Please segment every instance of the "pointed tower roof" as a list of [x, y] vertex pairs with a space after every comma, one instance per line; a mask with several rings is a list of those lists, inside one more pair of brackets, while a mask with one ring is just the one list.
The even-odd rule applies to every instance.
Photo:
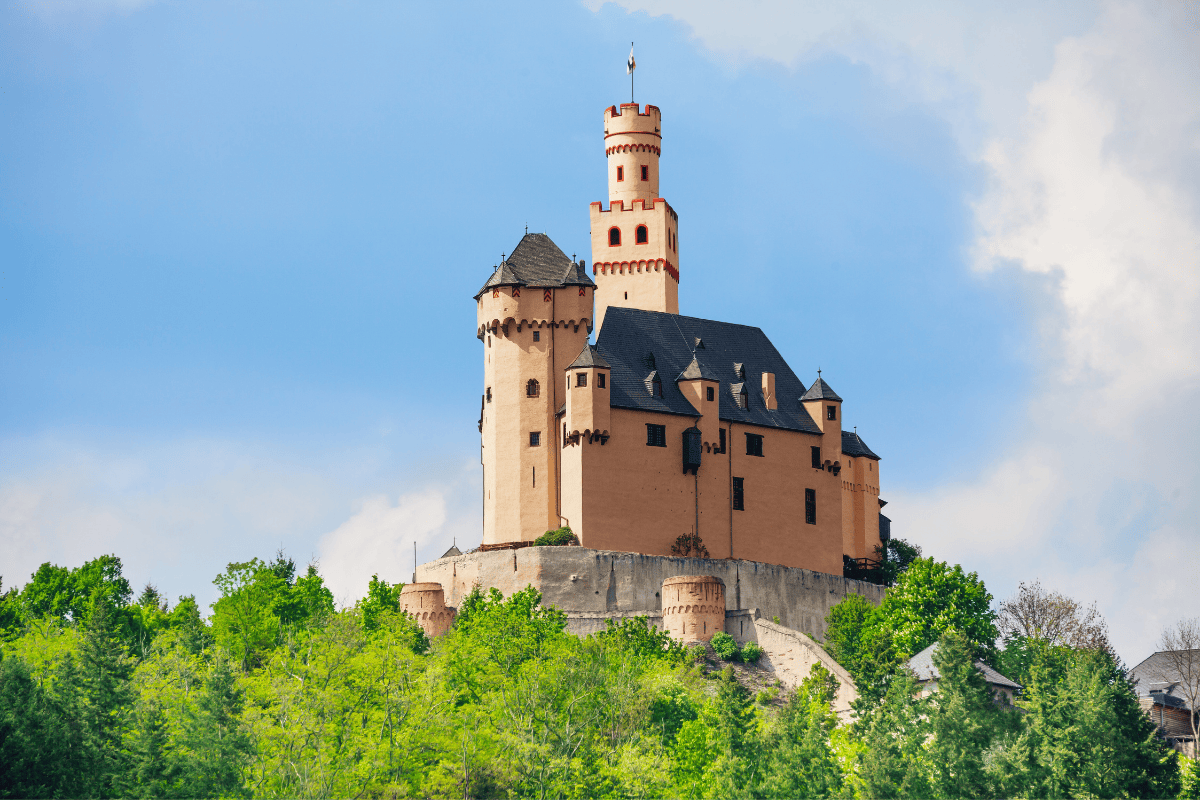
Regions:
[[699, 362], [694, 353], [690, 363], [678, 377], [676, 381], [693, 380], [703, 380], [720, 381], [713, 372]]
[[842, 402], [842, 398], [819, 376], [817, 380], [807, 392], [801, 397], [801, 401], [820, 400], [829, 400]]
[[611, 369], [610, 365], [601, 354], [598, 348], [594, 345], [588, 344], [583, 349], [579, 355], [566, 369], [588, 367]]
[[545, 233], [526, 233], [512, 252], [501, 264], [476, 295], [476, 299], [493, 287], [512, 285], [545, 288], [554, 288], [569, 285], [594, 286], [594, 282], [586, 275], [586, 270], [563, 253]]

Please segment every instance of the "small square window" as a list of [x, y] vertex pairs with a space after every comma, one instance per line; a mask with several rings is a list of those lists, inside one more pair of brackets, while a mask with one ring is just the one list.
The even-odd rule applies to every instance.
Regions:
[[576, 387], [587, 387], [587, 373], [581, 372], [576, 374]]
[[715, 391], [714, 387], [706, 387], [706, 397], [707, 401], [713, 401], [715, 397]]
[[665, 425], [648, 424], [647, 425], [647, 446], [666, 447], [666, 436]]
[[763, 457], [763, 436], [747, 432], [746, 437], [747, 450], [746, 451], [747, 455]]
[[648, 165], [641, 165], [641, 181], [648, 181]]
[[540, 432], [530, 432], [529, 437], [529, 447], [536, 447], [540, 446]]
[[837, 407], [834, 405], [827, 405], [827, 420], [837, 420]]
[[606, 388], [606, 375], [602, 372], [597, 372], [597, 388], [603, 389]]
[[816, 503], [815, 490], [811, 489], [805, 489], [805, 518], [807, 524], [816, 524]]
[[744, 499], [744, 479], [740, 477], [733, 477], [733, 510], [744, 510], [745, 506]]
[[535, 342], [539, 342], [540, 340], [540, 331], [534, 331], [533, 334], [533, 341]]
[[623, 166], [617, 166], [617, 181], [624, 181], [623, 170]]

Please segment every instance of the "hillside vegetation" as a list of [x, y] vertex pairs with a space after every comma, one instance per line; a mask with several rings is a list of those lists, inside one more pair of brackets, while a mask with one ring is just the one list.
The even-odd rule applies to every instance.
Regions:
[[[1029, 637], [999, 639], [991, 597], [976, 576], [928, 559], [915, 559], [878, 609], [852, 596], [831, 611], [827, 648], [855, 678], [861, 695], [854, 724], [840, 726], [829, 705], [838, 684], [819, 669], [794, 693], [770, 685], [769, 674], [754, 666], [727, 667], [711, 649], [684, 649], [639, 618], [581, 640], [564, 632], [566, 618], [530, 588], [507, 598], [477, 589], [462, 604], [452, 632], [432, 642], [398, 607], [400, 588], [374, 578], [357, 604], [338, 611], [314, 566], [298, 575], [293, 561], [282, 556], [231, 565], [214, 581], [221, 593], [206, 619], [191, 596], [169, 606], [150, 585], [135, 598], [117, 557], [104, 556], [73, 570], [44, 564], [23, 588], [0, 595], [0, 796], [11, 797], [971, 797], [1196, 797], [1194, 786], [1181, 787], [1180, 766], [1141, 711], [1121, 665], [1103, 644], [1072, 646]], [[997, 708], [972, 661], [979, 657], [1009, 669], [1026, 688], [1019, 712]], [[902, 661], [937, 640], [940, 692], [921, 699]], [[722, 645], [728, 658], [756, 657]]]

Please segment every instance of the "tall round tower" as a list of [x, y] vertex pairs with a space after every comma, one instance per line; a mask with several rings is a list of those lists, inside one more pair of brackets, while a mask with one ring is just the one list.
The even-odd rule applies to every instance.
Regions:
[[614, 105], [604, 111], [605, 150], [608, 161], [609, 202], [622, 201], [629, 206], [636, 199], [652, 201], [659, 196], [659, 159], [661, 151], [661, 112], [656, 106], [647, 105], [644, 113], [639, 113], [637, 104], [622, 104], [619, 112]]
[[590, 212], [593, 268], [596, 284], [596, 328], [601, 327], [606, 308], [611, 305], [678, 314], [678, 216], [659, 192], [659, 161], [661, 153], [661, 111], [649, 104], [643, 112], [636, 103], [608, 107], [604, 112], [604, 140], [607, 163], [609, 206], [606, 210], [603, 202], [592, 202]]
[[685, 642], [708, 642], [717, 631], [724, 631], [725, 615], [724, 582], [715, 576], [701, 576], [681, 575], [668, 578], [663, 582], [661, 592], [663, 626], [673, 638]]
[[544, 233], [527, 233], [475, 296], [477, 307], [477, 336], [483, 344], [484, 377], [479, 425], [483, 474], [483, 545], [529, 542], [561, 524], [560, 457], [562, 427], [557, 420], [558, 410], [565, 400], [565, 371], [585, 347], [592, 324], [593, 283], [582, 264], [567, 257]]

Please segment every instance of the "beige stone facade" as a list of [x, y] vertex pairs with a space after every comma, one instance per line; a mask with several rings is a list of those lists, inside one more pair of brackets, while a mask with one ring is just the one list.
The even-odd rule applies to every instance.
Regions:
[[661, 112], [657, 107], [625, 104], [603, 112], [609, 203], [591, 203], [592, 275], [541, 234], [528, 234], [477, 295], [477, 335], [483, 344], [484, 382], [480, 422], [484, 484], [483, 544], [492, 546], [531, 541], [550, 529], [569, 524], [585, 548], [668, 556], [680, 535], [698, 535], [711, 558], [744, 560], [842, 575], [844, 558], [876, 559], [882, 545], [879, 459], [856, 433], [844, 432], [843, 401], [819, 375], [811, 386], [801, 382], [760, 329], [679, 316], [679, 214], [660, 196]]

